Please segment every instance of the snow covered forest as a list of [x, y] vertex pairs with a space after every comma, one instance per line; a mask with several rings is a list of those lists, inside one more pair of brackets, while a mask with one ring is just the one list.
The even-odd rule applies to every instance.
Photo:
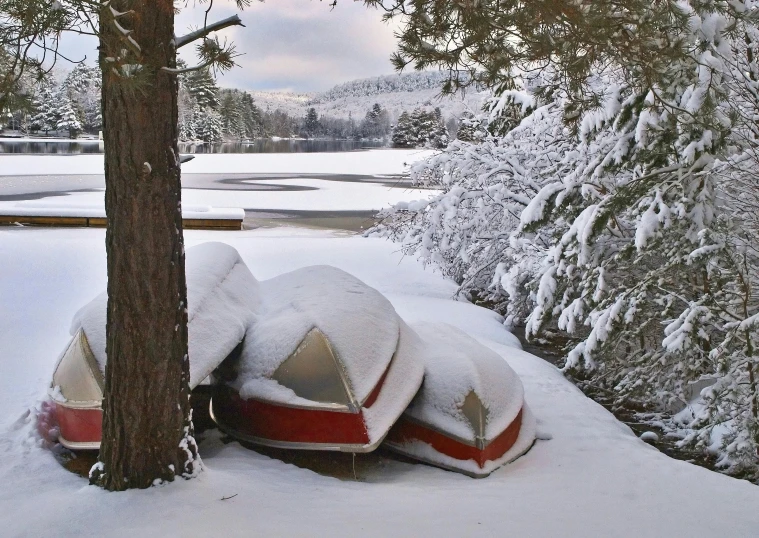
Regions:
[[384, 213], [384, 222], [372, 231], [401, 242], [406, 253], [419, 256], [459, 283], [461, 296], [490, 305], [505, 316], [507, 323], [534, 341], [565, 342], [565, 371], [615, 398], [615, 406], [648, 410], [640, 416], [679, 439], [679, 444], [708, 452], [726, 472], [759, 479], [759, 362], [757, 358], [759, 213], [759, 27], [753, 18], [740, 15], [756, 6], [692, 2], [679, 4], [670, 38], [683, 45], [684, 55], [657, 64], [658, 84], [645, 86], [637, 77], [653, 68], [651, 54], [631, 66], [610, 62], [595, 66], [581, 91], [571, 92], [562, 84], [562, 71], [551, 65], [516, 78], [517, 86], [496, 91], [481, 115], [463, 122], [458, 139], [438, 155], [412, 168], [415, 183], [443, 190], [432, 199], [399, 204]]
[[[220, 88], [209, 70], [190, 71], [180, 76], [179, 113], [180, 140], [190, 142], [207, 142], [212, 143], [272, 137], [289, 138], [390, 139], [396, 123], [401, 122], [402, 140], [396, 147], [445, 147], [449, 130], [455, 133], [458, 124], [457, 109], [444, 118], [440, 107], [426, 96], [431, 91], [438, 92], [443, 77], [437, 71], [379, 77], [345, 83], [305, 101], [310, 106], [295, 108], [275, 102], [264, 107], [258, 105], [252, 93], [235, 89]], [[103, 127], [100, 112], [101, 75], [98, 68], [80, 64], [63, 76], [51, 77], [40, 83], [27, 80], [20, 94], [28, 96], [3, 114], [5, 125], [9, 130], [75, 138], [83, 133], [96, 134]], [[334, 104], [350, 97], [363, 97], [364, 108], [355, 116], [317, 112], [317, 107], [326, 103]], [[423, 102], [409, 100], [409, 111], [395, 112], [380, 104], [387, 99], [386, 94], [399, 94], [404, 97], [423, 94]], [[371, 103], [371, 97], [379, 95], [378, 102]], [[413, 123], [405, 123], [411, 116]]]

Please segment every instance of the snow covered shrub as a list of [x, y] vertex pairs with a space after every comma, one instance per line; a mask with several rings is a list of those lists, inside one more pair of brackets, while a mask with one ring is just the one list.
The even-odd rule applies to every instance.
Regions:
[[[414, 181], [443, 190], [429, 200], [396, 206], [377, 230], [403, 243], [404, 250], [434, 264], [461, 285], [461, 291], [494, 302], [512, 325], [524, 321], [528, 339], [547, 329], [564, 331], [572, 340], [564, 368], [587, 375], [594, 383], [615, 393], [620, 404], [632, 399], [667, 412], [694, 404], [690, 420], [668, 423], [683, 436], [683, 440], [719, 454], [721, 463], [732, 470], [759, 471], [759, 362], [755, 354], [759, 307], [756, 294], [759, 230], [759, 68], [756, 61], [759, 39], [754, 2], [680, 2], [667, 35], [683, 53], [646, 61], [646, 55], [632, 57], [630, 64], [599, 63], [581, 87], [564, 84], [562, 65], [551, 66], [526, 83], [526, 92], [500, 91], [492, 109], [488, 136], [476, 143], [456, 141], [440, 154], [412, 169]], [[693, 387], [708, 385], [698, 394]]]
[[[531, 266], [547, 246], [540, 232], [528, 238], [515, 238], [512, 233], [518, 227], [520, 214], [540, 189], [542, 178], [553, 173], [566, 173], [555, 166], [561, 154], [569, 149], [569, 132], [563, 124], [561, 106], [557, 103], [550, 103], [531, 112], [519, 126], [503, 137], [491, 135], [482, 130], [483, 139], [477, 144], [455, 139], [445, 151], [411, 169], [411, 176], [417, 184], [442, 190], [440, 194], [429, 200], [398, 205], [384, 214], [385, 221], [373, 231], [403, 242], [405, 253], [419, 253], [426, 263], [434, 263], [445, 274], [461, 285], [461, 291], [496, 303], [509, 310], [514, 319], [524, 317], [529, 302], [523, 283], [538, 269]], [[514, 101], [515, 95], [525, 102], [524, 111], [532, 110], [532, 97], [524, 93], [503, 95], [504, 100]], [[516, 279], [522, 279], [519, 285], [501, 286], [500, 275], [510, 270]], [[471, 121], [482, 125], [488, 122], [483, 118]]]

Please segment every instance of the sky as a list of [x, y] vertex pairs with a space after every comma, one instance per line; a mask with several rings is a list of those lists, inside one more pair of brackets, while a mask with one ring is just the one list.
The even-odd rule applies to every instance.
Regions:
[[[393, 73], [389, 58], [395, 47], [394, 26], [382, 22], [380, 11], [365, 7], [362, 2], [339, 0], [335, 9], [330, 9], [329, 1], [309, 0], [268, 0], [264, 2], [255, 1], [240, 15], [246, 27], [233, 27], [218, 33], [222, 40], [226, 38], [235, 43], [237, 51], [245, 54], [237, 59], [239, 65], [219, 78], [219, 86], [249, 90], [281, 90], [299, 92], [323, 91], [337, 84], [351, 80]], [[95, 39], [78, 36], [65, 36], [61, 42], [61, 51], [73, 58], [96, 58]], [[193, 7], [193, 0], [189, 0], [189, 7], [183, 9], [176, 19], [175, 31], [178, 36], [203, 23], [204, 7]], [[225, 18], [238, 12], [232, 0], [216, 0], [209, 22]], [[183, 49], [181, 55], [191, 64], [193, 60], [192, 51]]]

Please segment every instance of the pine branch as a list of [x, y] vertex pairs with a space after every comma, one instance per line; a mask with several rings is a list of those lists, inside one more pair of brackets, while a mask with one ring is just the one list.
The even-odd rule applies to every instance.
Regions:
[[233, 16], [226, 18], [184, 35], [180, 37], [176, 37], [174, 41], [177, 50], [182, 47], [199, 39], [206, 37], [211, 33], [228, 27], [237, 25], [245, 27], [238, 15], [233, 15]]

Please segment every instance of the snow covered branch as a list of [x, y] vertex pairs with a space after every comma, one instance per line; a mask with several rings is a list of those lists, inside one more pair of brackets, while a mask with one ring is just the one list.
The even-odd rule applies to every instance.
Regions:
[[238, 25], [245, 27], [238, 15], [234, 15], [216, 22], [174, 39], [176, 50], [199, 39], [203, 38], [216, 31], [232, 26]]

